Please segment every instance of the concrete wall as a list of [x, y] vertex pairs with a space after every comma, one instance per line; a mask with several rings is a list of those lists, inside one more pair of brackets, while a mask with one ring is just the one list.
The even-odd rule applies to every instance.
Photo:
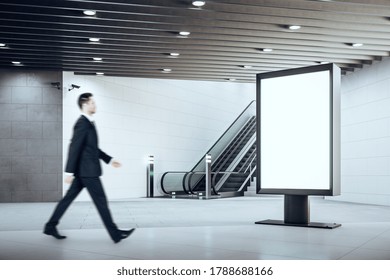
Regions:
[[62, 72], [20, 71], [0, 70], [0, 202], [36, 202], [57, 201], [62, 195], [62, 92], [54, 87], [49, 83], [62, 81]]
[[[212, 82], [130, 78], [86, 76], [79, 76], [64, 72], [64, 86], [68, 87], [72, 84], [81, 85], [80, 89], [69, 91], [65, 88], [64, 93], [64, 113], [63, 150], [65, 162], [74, 123], [81, 113], [76, 105], [78, 96], [84, 92], [90, 92], [94, 94], [97, 105], [96, 124], [99, 135], [99, 143], [102, 150], [121, 161], [124, 166], [120, 169], [115, 169], [102, 163], [104, 173], [102, 180], [109, 199], [121, 199], [146, 196], [146, 167], [148, 155], [155, 155], [156, 194], [160, 195], [158, 187], [161, 174], [166, 171], [177, 171], [190, 170], [193, 166], [222, 134], [251, 100], [255, 99], [255, 84], [249, 84], [225, 82]], [[78, 200], [89, 200], [88, 192], [82, 192]], [[68, 186], [64, 186], [65, 192]]]
[[341, 157], [342, 161], [341, 172], [342, 177], [341, 196], [334, 199], [355, 202], [390, 206], [390, 59], [385, 60], [342, 78], [342, 91], [341, 132], [342, 152]]

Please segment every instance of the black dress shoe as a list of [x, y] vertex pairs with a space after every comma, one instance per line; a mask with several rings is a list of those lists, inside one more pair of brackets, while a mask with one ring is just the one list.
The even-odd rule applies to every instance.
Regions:
[[50, 235], [57, 239], [65, 239], [66, 237], [67, 236], [60, 235], [56, 228], [45, 228], [43, 233], [47, 235]]
[[135, 230], [135, 228], [128, 230], [119, 230], [119, 239], [114, 240], [115, 243], [117, 243], [131, 235]]

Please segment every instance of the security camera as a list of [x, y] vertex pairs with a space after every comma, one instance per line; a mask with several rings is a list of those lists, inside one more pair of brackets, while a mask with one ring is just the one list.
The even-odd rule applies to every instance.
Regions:
[[80, 87], [79, 85], [71, 84], [71, 88], [67, 91], [70, 91], [76, 88], [77, 89], [81, 88]]
[[51, 84], [52, 86], [57, 88], [59, 91], [61, 88], [61, 83], [59, 82], [52, 82]]

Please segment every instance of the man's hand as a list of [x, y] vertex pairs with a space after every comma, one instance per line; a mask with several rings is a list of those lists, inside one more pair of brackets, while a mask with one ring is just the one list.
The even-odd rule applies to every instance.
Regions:
[[64, 180], [66, 184], [72, 184], [73, 180], [74, 180], [74, 176], [68, 175], [64, 178], [66, 179]]
[[119, 168], [123, 165], [121, 163], [115, 160], [113, 160], [111, 164], [114, 168]]

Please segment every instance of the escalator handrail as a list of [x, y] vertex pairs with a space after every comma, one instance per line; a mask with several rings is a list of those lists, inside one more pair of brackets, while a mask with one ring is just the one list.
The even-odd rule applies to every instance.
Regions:
[[[239, 119], [252, 104], [256, 102], [256, 100], [252, 100], [240, 114], [233, 122], [225, 131], [218, 139], [213, 145], [205, 154], [208, 154], [219, 142], [225, 135], [230, 129]], [[194, 166], [191, 170], [192, 171], [203, 161], [204, 157], [204, 155]]]
[[[250, 126], [248, 130], [243, 132], [243, 136], [240, 140], [238, 144], [233, 147], [232, 147], [230, 151], [233, 150], [232, 152], [229, 152], [229, 157], [227, 157], [221, 165], [216, 172], [216, 173], [220, 172], [224, 165], [230, 158], [238, 148], [244, 140], [247, 135], [251, 135], [250, 134], [253, 128], [256, 124], [255, 120], [254, 123]], [[217, 176], [214, 176], [213, 181], [215, 184], [216, 177]]]
[[[218, 172], [211, 172], [211, 174], [215, 176], [219, 174], [230, 174], [228, 175], [235, 174], [246, 174], [242, 172], [230, 171], [220, 171]], [[191, 171], [189, 180], [189, 182], [193, 175], [198, 174], [206, 174], [206, 172], [204, 171]], [[219, 195], [219, 194], [215, 189], [215, 185], [212, 183], [211, 185], [213, 192], [215, 195]], [[190, 185], [189, 187], [191, 187]]]
[[253, 166], [255, 167], [249, 172], [249, 174], [246, 179], [242, 184], [238, 191], [236, 192], [239, 192], [243, 189], [245, 185], [251, 178], [254, 172], [257, 168], [257, 166]]
[[[240, 187], [236, 192], [240, 192], [248, 181], [256, 169], [256, 165], [251, 171], [248, 176], [247, 176], [245, 180]], [[249, 174], [246, 172], [228, 171], [222, 171], [220, 172], [213, 172], [211, 173], [216, 173], [215, 176], [219, 173], [220, 174], [230, 174], [228, 175], [237, 174]], [[211, 185], [214, 187], [216, 186]], [[219, 193], [218, 194], [219, 196]]]
[[253, 117], [252, 117], [247, 120], [247, 121], [239, 131], [233, 136], [231, 140], [217, 157], [213, 160], [212, 165], [217, 165], [220, 163], [219, 161], [223, 154], [237, 142], [241, 135], [242, 134], [246, 131], [248, 127], [253, 121]]
[[[192, 176], [196, 174], [204, 174], [205, 176], [206, 172], [204, 171], [191, 171], [188, 173], [190, 173], [189, 177], [190, 176], [188, 181], [191, 182]], [[219, 195], [218, 194], [215, 189], [213, 185], [211, 185], [213, 192], [215, 195]], [[191, 183], [189, 183], [189, 189], [190, 189], [192, 194], [194, 194], [194, 192], [193, 192], [191, 187]], [[212, 171], [211, 174], [213, 173]], [[197, 183], [199, 182], [198, 180]]]
[[[240, 139], [241, 138], [240, 136], [245, 134], [248, 130], [248, 128], [251, 129], [253, 128], [253, 122], [256, 123], [252, 116], [245, 124], [242, 129], [237, 132], [236, 134], [212, 163], [212, 168], [215, 166], [219, 166], [222, 155], [226, 153], [226, 151], [230, 151], [236, 144]], [[193, 190], [196, 186], [202, 179], [203, 178], [199, 178], [195, 184], [193, 184], [193, 188], [192, 188], [188, 187], [190, 192], [190, 193], [194, 194]], [[200, 162], [199, 162], [195, 165], [191, 171], [193, 171]], [[190, 180], [193, 177], [191, 176]]]
[[170, 195], [170, 193], [165, 190], [164, 185], [164, 179], [166, 175], [171, 173], [182, 174], [186, 174], [183, 178], [182, 182], [182, 186], [184, 191], [186, 194], [190, 194], [185, 188], [185, 186], [184, 181], [188, 172], [189, 171], [170, 171], [163, 173], [163, 174], [160, 181], [160, 185], [162, 190], [165, 194]]
[[[191, 171], [188, 172], [187, 171], [183, 178], [182, 185], [183, 185], [183, 189], [185, 189], [185, 185], [186, 179], [188, 175], [190, 175], [190, 176], [188, 180], [189, 181], [191, 180], [192, 176], [192, 175], [189, 174], [194, 173]], [[190, 182], [189, 185], [188, 189], [190, 194], [195, 194], [191, 188], [190, 187]]]
[[251, 153], [248, 158], [244, 163], [240, 169], [237, 171], [242, 171], [242, 170], [246, 165], [251, 158], [251, 161], [247, 167], [246, 168], [244, 172], [244, 173], [247, 172], [248, 169], [253, 162], [253, 161], [256, 157], [256, 147]]
[[220, 166], [220, 161], [219, 161], [222, 155], [226, 153], [229, 155], [231, 150], [235, 147], [236, 147], [237, 142], [241, 140], [240, 139], [244, 138], [247, 133], [248, 129], [251, 130], [253, 126], [253, 122], [255, 122], [256, 121], [252, 118], [250, 118], [240, 131], [236, 134], [230, 142], [216, 159], [213, 161], [212, 165], [214, 165], [217, 167], [219, 164]]
[[[232, 157], [234, 153], [243, 142], [248, 135], [251, 135], [252, 130], [255, 129], [256, 123], [257, 122], [253, 119], [252, 119], [247, 127], [244, 128], [235, 140], [229, 148], [229, 150], [227, 150], [227, 156], [219, 166], [217, 171], [220, 171], [221, 169], [228, 160]], [[255, 132], [254, 130], [254, 132], [253, 135]]]

